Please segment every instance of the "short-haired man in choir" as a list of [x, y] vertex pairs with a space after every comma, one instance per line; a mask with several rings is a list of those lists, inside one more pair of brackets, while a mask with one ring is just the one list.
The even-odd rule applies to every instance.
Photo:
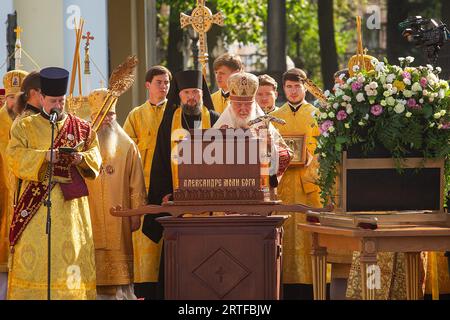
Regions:
[[[157, 65], [152, 67], [147, 71], [145, 79], [145, 88], [147, 89], [148, 97], [147, 101], [143, 104], [133, 109], [129, 114], [124, 124], [123, 129], [136, 144], [140, 153], [144, 172], [145, 185], [148, 192], [150, 180], [150, 173], [158, 130], [167, 104], [167, 95], [169, 91], [172, 78], [171, 72], [164, 66]], [[153, 299], [155, 297], [159, 271], [159, 263], [161, 252], [161, 243], [155, 243], [151, 241], [142, 233], [141, 229], [133, 233], [134, 269], [135, 294], [139, 298]]]
[[278, 86], [277, 82], [273, 78], [266, 74], [263, 74], [258, 77], [259, 82], [259, 86], [256, 95], [256, 102], [266, 114], [270, 113], [278, 109], [276, 105], [276, 100], [278, 96], [277, 90]]
[[214, 93], [211, 96], [214, 105], [215, 111], [220, 114], [224, 112], [230, 101], [229, 96], [228, 79], [231, 75], [241, 71], [243, 71], [244, 67], [241, 60], [239, 56], [228, 53], [225, 53], [215, 59], [213, 66], [217, 84], [219, 89]]

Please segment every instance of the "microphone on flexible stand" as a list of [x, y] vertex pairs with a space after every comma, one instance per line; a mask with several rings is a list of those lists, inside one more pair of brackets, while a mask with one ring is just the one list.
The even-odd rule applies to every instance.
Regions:
[[61, 113], [61, 111], [57, 108], [52, 108], [50, 111], [49, 119], [50, 123], [55, 124], [59, 117]]

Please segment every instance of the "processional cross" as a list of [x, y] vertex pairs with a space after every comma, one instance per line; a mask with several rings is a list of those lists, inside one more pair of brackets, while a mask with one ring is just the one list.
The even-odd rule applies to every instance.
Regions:
[[224, 21], [223, 13], [219, 12], [213, 15], [210, 9], [205, 6], [205, 0], [197, 0], [197, 4], [196, 8], [192, 11], [191, 16], [189, 16], [183, 13], [180, 14], [180, 20], [181, 28], [184, 28], [191, 24], [193, 28], [199, 35], [199, 47], [200, 53], [198, 59], [202, 66], [202, 73], [206, 78], [206, 66], [208, 61], [207, 38], [206, 36], [208, 31], [210, 30], [213, 24], [216, 24], [223, 27]]
[[14, 31], [16, 34], [15, 52], [14, 56], [15, 62], [15, 68], [18, 69], [21, 67], [22, 67], [21, 61], [22, 55], [22, 48], [20, 38], [21, 34], [24, 30], [19, 26], [17, 26], [14, 30]]
[[85, 36], [82, 36], [82, 39], [86, 40], [85, 47], [85, 65], [84, 74], [91, 74], [90, 69], [90, 56], [89, 52], [90, 46], [90, 41], [95, 39], [92, 35], [91, 37], [91, 33], [88, 31]]

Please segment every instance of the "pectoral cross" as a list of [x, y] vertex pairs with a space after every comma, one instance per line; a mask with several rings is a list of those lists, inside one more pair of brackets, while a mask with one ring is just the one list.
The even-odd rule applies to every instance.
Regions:
[[90, 69], [90, 56], [89, 52], [90, 46], [90, 40], [94, 40], [95, 38], [92, 36], [91, 38], [91, 33], [88, 31], [86, 34], [86, 36], [82, 36], [82, 39], [86, 40], [85, 47], [85, 63], [84, 74], [91, 74]]
[[210, 9], [205, 6], [205, 0], [197, 0], [197, 6], [192, 12], [191, 17], [183, 13], [180, 14], [180, 20], [181, 28], [186, 28], [189, 24], [199, 35], [199, 47], [200, 53], [198, 59], [202, 66], [202, 71], [204, 76], [206, 77], [206, 66], [208, 61], [207, 38], [206, 36], [208, 31], [210, 30], [213, 24], [216, 24], [223, 27], [224, 18], [221, 12], [219, 12], [213, 15]]

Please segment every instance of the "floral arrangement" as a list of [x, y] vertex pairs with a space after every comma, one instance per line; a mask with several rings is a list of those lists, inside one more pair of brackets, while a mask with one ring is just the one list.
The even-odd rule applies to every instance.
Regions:
[[372, 59], [373, 71], [359, 70], [359, 66], [354, 66], [354, 76], [348, 79], [345, 83], [336, 85], [332, 93], [326, 92], [328, 104], [319, 107], [317, 118], [321, 134], [318, 139], [317, 151], [320, 164], [318, 185], [321, 187], [322, 197], [327, 204], [331, 200], [338, 166], [342, 156], [342, 151], [355, 144], [361, 144], [363, 152], [370, 152], [377, 145], [383, 145], [391, 154], [401, 170], [401, 160], [411, 152], [422, 152], [424, 158], [447, 158], [450, 153], [450, 93], [448, 81], [438, 79], [441, 68], [430, 66], [411, 67], [414, 57], [399, 58], [400, 65], [389, 65], [386, 59], [382, 62]]

